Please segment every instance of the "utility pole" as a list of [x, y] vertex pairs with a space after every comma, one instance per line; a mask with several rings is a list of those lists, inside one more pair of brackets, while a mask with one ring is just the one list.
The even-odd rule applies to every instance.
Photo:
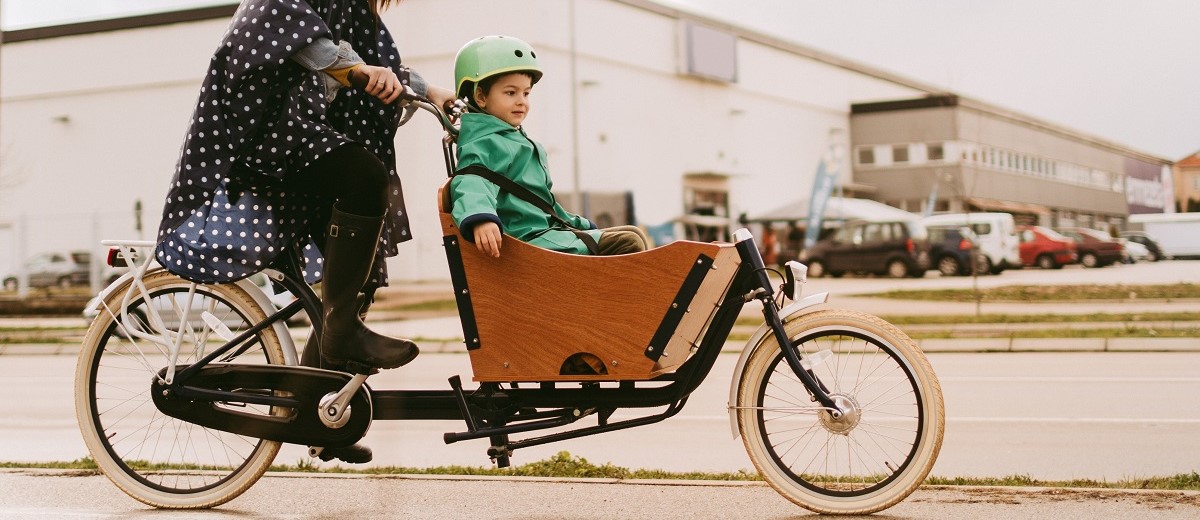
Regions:
[[568, 7], [568, 17], [570, 65], [569, 69], [571, 116], [572, 164], [572, 175], [573, 187], [571, 204], [574, 212], [590, 219], [590, 215], [586, 215], [582, 206], [582, 198], [580, 164], [580, 155], [578, 91], [580, 87], [577, 75], [577, 49], [576, 0], [569, 0]]

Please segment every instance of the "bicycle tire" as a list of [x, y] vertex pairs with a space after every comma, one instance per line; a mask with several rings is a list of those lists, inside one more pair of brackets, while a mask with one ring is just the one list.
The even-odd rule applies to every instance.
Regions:
[[[96, 465], [118, 488], [139, 501], [157, 508], [180, 509], [201, 509], [215, 507], [237, 497], [254, 484], [270, 466], [278, 452], [280, 443], [205, 428], [163, 415], [151, 401], [151, 381], [169, 361], [163, 347], [119, 332], [119, 309], [130, 282], [110, 291], [84, 338], [75, 377], [76, 414], [82, 435]], [[185, 300], [190, 283], [161, 269], [142, 278], [150, 303], [139, 295], [130, 302], [130, 314], [138, 316], [138, 328], [151, 329], [141, 318], [150, 306], [157, 306], [168, 329], [172, 319], [176, 322], [174, 330], [186, 329], [176, 364], [192, 363], [210, 350], [226, 342], [193, 312], [187, 320], [181, 319], [180, 298]], [[197, 285], [192, 307], [205, 309], [236, 334], [268, 316], [243, 289], [233, 284]], [[282, 348], [273, 328], [268, 327], [251, 340], [251, 348], [232, 359], [220, 359], [224, 363], [286, 364]], [[251, 413], [282, 415], [288, 411], [265, 406], [238, 408]]]
[[[925, 479], [936, 461], [944, 433], [944, 406], [939, 383], [927, 359], [906, 334], [880, 318], [855, 311], [825, 310], [806, 315], [785, 324], [788, 337], [814, 365], [808, 368], [841, 403], [853, 403], [855, 411], [838, 420], [812, 400], [786, 361], [777, 341], [769, 334], [755, 346], [740, 376], [737, 397], [739, 429], [750, 458], [768, 484], [787, 499], [807, 509], [824, 514], [869, 514], [891, 507], [911, 494]], [[818, 350], [831, 351], [822, 362]]]

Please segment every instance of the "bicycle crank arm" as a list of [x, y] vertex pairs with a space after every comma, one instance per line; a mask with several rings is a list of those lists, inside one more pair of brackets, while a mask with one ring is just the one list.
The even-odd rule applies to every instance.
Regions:
[[251, 437], [302, 445], [329, 447], [340, 447], [352, 445], [364, 436], [371, 422], [373, 413], [369, 386], [361, 385], [345, 405], [340, 422], [333, 426], [322, 420], [320, 402], [327, 394], [336, 394], [352, 380], [351, 374], [305, 367], [230, 365], [213, 363], [191, 374], [184, 383], [165, 385], [160, 383], [166, 368], [151, 380], [151, 394], [156, 407], [165, 415], [205, 427]]

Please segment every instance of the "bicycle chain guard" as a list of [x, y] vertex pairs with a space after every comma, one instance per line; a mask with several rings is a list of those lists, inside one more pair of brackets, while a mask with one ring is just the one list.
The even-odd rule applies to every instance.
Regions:
[[[372, 420], [373, 410], [369, 387], [364, 384], [349, 402], [349, 420], [342, 426], [333, 429], [321, 422], [319, 401], [327, 394], [337, 392], [352, 378], [350, 374], [306, 367], [259, 365], [236, 365], [215, 363], [202, 368], [184, 383], [165, 385], [160, 383], [166, 372], [165, 368], [151, 380], [151, 394], [156, 407], [165, 415], [204, 427], [252, 437], [294, 444], [327, 447], [342, 447], [352, 445], [364, 436]], [[250, 413], [248, 406], [266, 409], [265, 402], [271, 405], [271, 413]], [[176, 366], [177, 374], [187, 365]]]

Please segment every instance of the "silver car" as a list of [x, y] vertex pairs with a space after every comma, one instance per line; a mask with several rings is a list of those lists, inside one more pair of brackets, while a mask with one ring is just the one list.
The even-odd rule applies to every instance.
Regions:
[[[87, 251], [53, 251], [32, 256], [24, 263], [25, 271], [28, 276], [28, 283], [31, 288], [86, 286], [90, 283], [91, 261], [91, 253]], [[14, 291], [18, 289], [18, 276], [14, 273], [3, 277], [3, 288], [8, 291]]]

